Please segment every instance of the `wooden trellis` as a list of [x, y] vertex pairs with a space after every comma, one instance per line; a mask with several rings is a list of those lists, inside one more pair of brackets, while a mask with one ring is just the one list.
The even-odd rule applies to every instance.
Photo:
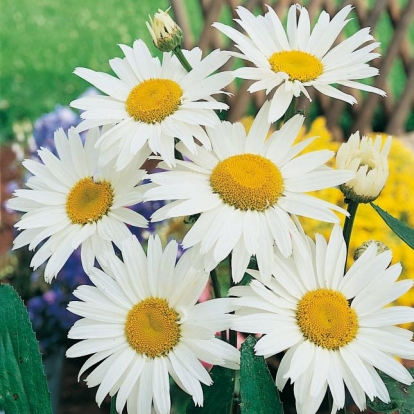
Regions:
[[[403, 7], [398, 0], [375, 0], [369, 7], [367, 0], [340, 1], [324, 0], [307, 0], [300, 2], [307, 7], [311, 19], [315, 19], [323, 8], [332, 16], [341, 8], [348, 4], [353, 5], [359, 28], [370, 27], [374, 33], [382, 14], [386, 13], [392, 26], [391, 40], [386, 51], [381, 50], [382, 58], [371, 61], [371, 65], [379, 68], [380, 76], [375, 77], [373, 85], [387, 91], [387, 99], [372, 93], [364, 93], [358, 90], [343, 89], [356, 97], [358, 103], [353, 106], [338, 100], [333, 99], [321, 94], [315, 90], [311, 90], [312, 100], [318, 104], [319, 115], [326, 116], [328, 126], [334, 133], [337, 139], [344, 140], [344, 130], [341, 126], [341, 120], [345, 113], [351, 121], [348, 130], [365, 132], [379, 130], [392, 134], [399, 135], [406, 131], [408, 117], [414, 117], [414, 54], [410, 47], [408, 36], [409, 25], [413, 24], [414, 12], [414, 0], [408, 0]], [[185, 33], [184, 48], [191, 48], [197, 45], [204, 51], [219, 48], [225, 50], [235, 50], [233, 43], [221, 35], [211, 24], [219, 20], [225, 11], [236, 19], [235, 7], [242, 5], [257, 14], [267, 12], [266, 4], [272, 6], [283, 20], [290, 5], [298, 0], [243, 0], [170, 0], [176, 20]], [[227, 99], [231, 107], [227, 118], [232, 121], [240, 119], [245, 113], [252, 101], [257, 110], [265, 100], [264, 92], [251, 94], [246, 91], [251, 81], [243, 81], [241, 87], [230, 91], [235, 95]], [[390, 82], [390, 72], [395, 60], [400, 60], [405, 76], [405, 84], [403, 92], [397, 97], [393, 92]], [[190, 28], [190, 18], [187, 6], [190, 1], [198, 2], [204, 21], [200, 36], [196, 39]], [[302, 96], [297, 107], [306, 111], [309, 105], [308, 99]], [[375, 129], [375, 118], [380, 114], [381, 126]]]

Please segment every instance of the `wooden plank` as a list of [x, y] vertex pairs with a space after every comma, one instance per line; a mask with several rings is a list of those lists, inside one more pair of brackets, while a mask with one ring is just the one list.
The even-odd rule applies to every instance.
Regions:
[[399, 98], [395, 109], [392, 113], [386, 128], [386, 132], [392, 134], [399, 135], [405, 132], [405, 123], [410, 111], [414, 111], [414, 58], [411, 63], [411, 67], [408, 76], [404, 91], [401, 97]]
[[[410, 0], [402, 14], [401, 19], [394, 33], [394, 35], [391, 41], [386, 54], [382, 58], [380, 66], [380, 72], [381, 76], [376, 77], [374, 83], [376, 87], [383, 89], [386, 85], [386, 78], [398, 53], [400, 43], [401, 43], [405, 36], [409, 25], [412, 20], [412, 16], [414, 15], [414, 0]], [[363, 106], [361, 108], [358, 119], [355, 122], [352, 129], [354, 130], [367, 131], [367, 121], [371, 120], [376, 106], [382, 97], [376, 94], [372, 93], [368, 94]], [[398, 106], [394, 109], [398, 111]]]
[[187, 13], [187, 11], [182, 0], [169, 0], [173, 11], [175, 21], [180, 27], [183, 31], [184, 35], [183, 46], [186, 49], [191, 49], [194, 44], [194, 39], [192, 33], [191, 27]]

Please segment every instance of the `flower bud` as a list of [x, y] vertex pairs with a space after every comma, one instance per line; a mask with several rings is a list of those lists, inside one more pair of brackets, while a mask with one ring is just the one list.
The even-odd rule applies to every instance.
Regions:
[[182, 30], [176, 23], [168, 14], [170, 8], [163, 12], [160, 8], [155, 14], [153, 19], [149, 15], [150, 23], [146, 22], [147, 27], [152, 37], [155, 46], [160, 50], [164, 52], [170, 52], [178, 46], [182, 45], [183, 38], [183, 34]]
[[377, 246], [377, 255], [387, 250], [390, 250], [388, 246], [381, 242], [376, 240], [368, 240], [370, 241], [366, 241], [360, 246], [355, 250], [354, 255], [353, 257], [355, 261], [362, 255], [371, 244], [375, 243]]
[[350, 170], [356, 173], [356, 177], [341, 185], [340, 188], [346, 198], [359, 203], [368, 203], [376, 199], [379, 195], [384, 187], [389, 174], [387, 157], [391, 147], [392, 139], [389, 135], [382, 147], [382, 137], [378, 135], [374, 141], [364, 135], [361, 140], [358, 131], [349, 138], [348, 142], [342, 144], [337, 152], [336, 163], [336, 168]]

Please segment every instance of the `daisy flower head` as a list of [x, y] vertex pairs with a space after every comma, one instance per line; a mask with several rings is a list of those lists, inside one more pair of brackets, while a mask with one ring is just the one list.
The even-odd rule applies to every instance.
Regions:
[[209, 149], [211, 145], [202, 126], [215, 126], [220, 121], [214, 110], [228, 109], [228, 105], [216, 101], [211, 95], [224, 92], [221, 90], [232, 81], [233, 77], [230, 72], [213, 73], [229, 59], [229, 53], [215, 50], [202, 60], [200, 48], [195, 48], [190, 51], [182, 51], [193, 69], [188, 73], [171, 52], [164, 52], [162, 60], [151, 55], [149, 50], [142, 40], [136, 40], [132, 47], [120, 45], [126, 57], [112, 59], [109, 63], [116, 76], [83, 68], [77, 68], [74, 73], [89, 82], [97, 88], [107, 94], [81, 98], [71, 102], [71, 106], [83, 110], [81, 116], [83, 120], [76, 129], [82, 131], [94, 126], [109, 125], [111, 126], [100, 138], [97, 144], [107, 159], [117, 158], [116, 165], [117, 169], [123, 169], [142, 148], [148, 145], [153, 152], [160, 154], [168, 165], [174, 165], [174, 138], [179, 138], [193, 154], [197, 148], [194, 138]]
[[386, 183], [389, 173], [388, 162], [387, 158], [392, 144], [392, 137], [388, 136], [383, 146], [382, 143], [382, 138], [379, 134], [374, 140], [365, 136], [360, 137], [359, 132], [352, 134], [348, 141], [342, 144], [337, 152], [336, 161], [337, 168], [346, 169], [356, 172], [355, 178], [341, 185], [340, 189], [347, 198], [357, 202], [368, 203], [375, 200], [380, 194]]
[[213, 147], [210, 152], [201, 147], [196, 154], [192, 154], [182, 145], [176, 146], [189, 161], [177, 161], [177, 166], [171, 170], [150, 175], [151, 181], [156, 184], [144, 194], [144, 200], [175, 200], [155, 212], [151, 218], [153, 222], [173, 217], [201, 214], [183, 239], [184, 248], [197, 245], [205, 261], [205, 268], [209, 271], [232, 252], [232, 275], [235, 282], [240, 281], [252, 255], [256, 255], [258, 264], [265, 276], [270, 277], [270, 261], [275, 243], [284, 256], [289, 256], [292, 250], [291, 235], [296, 226], [290, 215], [300, 215], [328, 222], [340, 222], [333, 210], [346, 214], [344, 209], [303, 193], [335, 186], [353, 177], [353, 172], [330, 169], [323, 164], [335, 154], [331, 151], [325, 150], [297, 156], [313, 139], [309, 139], [298, 144], [293, 145], [305, 118], [299, 114], [292, 118], [268, 138], [269, 124], [267, 120], [270, 103], [266, 103], [258, 113], [248, 133], [240, 123], [221, 122], [216, 128], [206, 128]]
[[357, 102], [353, 96], [345, 93], [331, 85], [336, 84], [379, 94], [385, 96], [385, 92], [377, 88], [360, 83], [358, 80], [378, 75], [378, 69], [371, 67], [366, 63], [381, 55], [371, 52], [379, 46], [378, 41], [362, 46], [373, 39], [368, 28], [364, 28], [337, 45], [333, 46], [338, 36], [349, 20], [347, 17], [353, 7], [347, 5], [331, 19], [326, 11], [322, 11], [316, 24], [311, 31], [308, 10], [298, 5], [292, 5], [288, 12], [286, 33], [279, 18], [273, 9], [268, 5], [268, 12], [264, 15], [255, 16], [241, 5], [236, 9], [239, 19], [234, 19], [245, 31], [246, 35], [231, 27], [220, 23], [212, 24], [236, 43], [236, 47], [242, 52], [233, 54], [253, 63], [256, 67], [241, 67], [234, 72], [236, 77], [258, 81], [249, 86], [250, 93], [265, 89], [267, 94], [275, 89], [268, 121], [272, 122], [282, 118], [293, 98], [298, 96], [302, 93], [311, 101], [307, 88], [311, 86], [325, 95], [353, 104]]
[[358, 407], [362, 410], [366, 407], [366, 396], [372, 400], [375, 396], [387, 403], [390, 399], [388, 392], [376, 369], [380, 370], [401, 383], [412, 384], [413, 377], [394, 356], [414, 360], [414, 344], [411, 340], [413, 332], [393, 325], [414, 321], [414, 309], [402, 306], [386, 307], [392, 302], [410, 289], [413, 284], [412, 280], [396, 281], [402, 270], [400, 263], [390, 265], [392, 254], [390, 250], [377, 254], [377, 246], [373, 242], [344, 275], [344, 269], [347, 252], [340, 226], [335, 224], [328, 243], [321, 235], [316, 235], [315, 242], [298, 233], [293, 235], [293, 256], [287, 259], [278, 256], [273, 265], [273, 277], [264, 283], [259, 271], [249, 271], [256, 279], [248, 286], [231, 288], [229, 295], [238, 297], [232, 302], [240, 308], [235, 312], [240, 314], [231, 328], [238, 331], [263, 334], [255, 347], [256, 354], [268, 357], [287, 350], [279, 366], [276, 378], [276, 386], [282, 390], [290, 377], [293, 384], [298, 414], [315, 414], [328, 388], [333, 398], [334, 406], [340, 409], [345, 405], [345, 385]]
[[81, 245], [81, 254], [82, 264], [86, 272], [93, 266], [94, 261], [102, 252], [112, 248], [112, 241], [117, 245], [132, 234], [126, 224], [138, 227], [147, 227], [147, 220], [141, 215], [128, 208], [142, 201], [142, 192], [139, 183], [146, 176], [146, 171], [139, 169], [149, 154], [144, 152], [122, 171], [116, 171], [113, 162], [99, 167], [99, 156], [93, 147], [99, 138], [99, 128], [94, 128], [89, 131], [83, 144], [79, 134], [71, 127], [67, 137], [62, 128], [58, 129], [54, 135], [57, 156], [44, 147], [37, 152], [42, 163], [27, 159], [22, 163], [28, 171], [33, 174], [26, 183], [28, 189], [19, 189], [14, 192], [14, 197], [7, 203], [10, 208], [25, 213], [15, 226], [22, 232], [14, 239], [14, 249], [27, 245], [31, 251], [43, 243], [32, 258], [31, 266], [35, 269], [47, 261], [44, 273], [45, 279], [49, 282], [55, 277], [74, 250]]
[[197, 266], [197, 260], [189, 249], [175, 264], [179, 246], [173, 239], [163, 251], [158, 235], [149, 237], [147, 256], [134, 236], [123, 242], [121, 247], [123, 262], [111, 253], [101, 262], [103, 270], [93, 268], [90, 277], [95, 286], [81, 286], [73, 293], [80, 301], [69, 302], [68, 310], [84, 318], [76, 322], [68, 334], [69, 338], [82, 340], [67, 350], [67, 357], [77, 357], [93, 354], [81, 368], [79, 375], [95, 364], [100, 363], [85, 379], [89, 387], [99, 386], [95, 397], [99, 406], [107, 394], [117, 394], [116, 409], [120, 414], [126, 405], [129, 414], [150, 414], [153, 406], [157, 414], [166, 414], [170, 412], [169, 374], [186, 393], [191, 395], [196, 405], [203, 405], [203, 395], [201, 384], [212, 385], [211, 377], [200, 361], [235, 369], [239, 368], [239, 350], [215, 337], [216, 332], [228, 329], [235, 315], [227, 314], [234, 310], [228, 298], [215, 299], [196, 304], [208, 282], [209, 275]]

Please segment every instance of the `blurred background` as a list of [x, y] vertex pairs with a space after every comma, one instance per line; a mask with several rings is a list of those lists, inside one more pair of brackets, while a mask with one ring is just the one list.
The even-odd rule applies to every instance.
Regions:
[[[66, 129], [79, 122], [79, 114], [68, 107], [70, 101], [86, 93], [96, 93], [87, 83], [72, 73], [79, 66], [110, 73], [109, 59], [123, 56], [118, 44], [132, 45], [135, 38], [142, 38], [151, 49], [152, 42], [145, 23], [159, 8], [164, 10], [171, 6], [171, 14], [184, 30], [184, 47], [188, 49], [199, 45], [205, 54], [216, 48], [234, 50], [234, 46], [210, 25], [216, 20], [231, 25], [236, 5], [242, 4], [257, 14], [266, 12], [265, 4], [272, 5], [283, 19], [292, 1], [230, 0], [124, 0], [120, 2], [113, 0], [54, 0], [0, 0], [0, 162], [1, 169], [0, 252], [0, 282], [13, 284], [27, 304], [40, 345], [49, 377], [56, 414], [94, 413], [109, 412], [107, 400], [99, 410], [94, 401], [95, 390], [88, 390], [82, 381], [77, 384], [77, 373], [84, 360], [64, 360], [64, 352], [69, 344], [65, 335], [75, 319], [65, 309], [74, 287], [88, 282], [75, 253], [52, 286], [43, 282], [42, 269], [32, 273], [29, 266], [32, 253], [25, 248], [11, 252], [12, 241], [15, 236], [13, 225], [20, 218], [3, 205], [15, 188], [22, 188], [27, 177], [20, 163], [25, 158], [36, 158], [36, 150], [41, 146], [53, 148], [53, 132], [59, 127]], [[305, 110], [307, 130], [303, 130], [303, 137], [321, 135], [321, 144], [335, 148], [354, 131], [391, 134], [397, 138], [390, 156], [391, 181], [377, 202], [380, 206], [413, 227], [414, 181], [412, 176], [414, 137], [414, 0], [364, 0], [344, 1], [303, 0], [314, 20], [324, 8], [332, 16], [346, 4], [354, 4], [353, 17], [338, 40], [348, 37], [360, 28], [370, 26], [375, 39], [381, 42], [381, 58], [371, 62], [380, 69], [381, 76], [366, 81], [387, 91], [388, 98], [353, 90], [359, 104], [352, 106], [314, 93], [312, 105], [305, 99], [300, 100], [299, 109]], [[231, 108], [225, 116], [232, 121], [243, 120], [246, 126], [266, 97], [259, 93], [252, 95], [246, 92], [249, 81], [237, 81], [228, 87], [234, 95], [226, 99]], [[385, 236], [392, 239], [395, 260], [401, 260], [405, 270], [404, 277], [414, 278], [414, 258], [411, 250], [394, 237], [378, 220], [359, 220], [360, 239], [352, 241], [356, 246], [368, 238]], [[164, 231], [166, 236], [178, 238], [182, 231], [181, 224], [174, 223]], [[140, 212], [149, 216], [157, 206], [149, 204]], [[326, 232], [314, 223], [304, 223], [312, 231]], [[401, 301], [406, 305], [414, 305], [412, 294]], [[144, 242], [155, 228], [138, 235]], [[226, 68], [231, 69], [241, 63], [230, 61]], [[160, 55], [153, 46], [153, 55]]]

